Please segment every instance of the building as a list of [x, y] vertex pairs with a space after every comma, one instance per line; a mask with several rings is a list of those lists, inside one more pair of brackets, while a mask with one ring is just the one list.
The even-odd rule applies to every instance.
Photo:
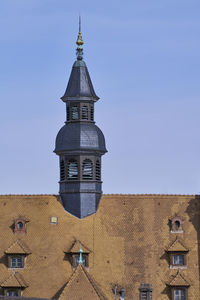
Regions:
[[81, 29], [79, 29], [77, 44], [77, 59], [74, 63], [66, 91], [62, 99], [66, 104], [67, 122], [57, 134], [55, 152], [59, 157], [60, 177], [60, 195], [0, 195], [0, 241], [0, 287], [2, 296], [11, 297], [20, 296], [34, 298], [40, 298], [66, 300], [86, 300], [134, 299], [147, 300], [154, 299], [165, 300], [169, 299], [176, 300], [196, 300], [200, 298], [199, 276], [200, 270], [199, 262], [200, 258], [199, 242], [200, 238], [200, 197], [195, 195], [105, 195], [101, 196], [101, 156], [107, 152], [103, 134], [94, 122], [94, 104], [99, 99], [95, 93], [83, 56]]

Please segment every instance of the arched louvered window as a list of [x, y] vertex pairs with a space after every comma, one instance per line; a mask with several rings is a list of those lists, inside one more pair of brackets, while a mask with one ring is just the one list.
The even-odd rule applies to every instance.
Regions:
[[78, 106], [72, 106], [71, 110], [72, 116], [72, 120], [78, 120], [79, 119], [79, 115]]
[[91, 121], [94, 121], [94, 107], [92, 105], [90, 108], [90, 115]]
[[101, 169], [100, 162], [98, 159], [96, 162], [96, 180], [101, 180]]
[[69, 160], [68, 165], [68, 170], [67, 179], [70, 180], [78, 179], [78, 165], [77, 161], [72, 159], [73, 160]]
[[65, 164], [63, 158], [60, 162], [60, 179], [61, 181], [65, 180]]
[[90, 159], [86, 159], [83, 161], [82, 172], [82, 178], [88, 180], [92, 180], [93, 178], [93, 164], [91, 160]]
[[88, 120], [88, 106], [84, 105], [82, 108], [82, 120]]
[[70, 109], [68, 105], [67, 107], [67, 121], [69, 121], [70, 117]]

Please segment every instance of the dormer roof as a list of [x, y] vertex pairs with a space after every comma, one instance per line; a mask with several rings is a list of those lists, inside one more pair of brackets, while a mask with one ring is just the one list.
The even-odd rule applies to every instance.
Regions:
[[177, 238], [179, 237], [176, 237], [175, 241], [165, 250], [168, 252], [187, 252], [189, 251], [187, 247], [183, 244], [184, 243]]
[[83, 264], [79, 264], [75, 271], [73, 273], [71, 277], [63, 291], [60, 296], [58, 300], [63, 300], [67, 299], [74, 300], [86, 299], [91, 300], [107, 300], [94, 281], [89, 274], [82, 265]]
[[69, 253], [79, 253], [80, 249], [81, 246], [82, 252], [84, 253], [90, 253], [91, 251], [78, 240], [76, 240], [73, 244], [69, 251], [66, 252]]
[[16, 272], [16, 273], [11, 274], [9, 277], [0, 284], [1, 287], [19, 287], [23, 288], [28, 287], [28, 286], [23, 277], [20, 273]]
[[189, 287], [190, 285], [190, 284], [179, 271], [178, 271], [176, 275], [174, 276], [173, 277], [169, 282], [168, 285], [171, 286], [178, 286]]
[[27, 255], [31, 253], [31, 252], [27, 245], [19, 239], [18, 240], [11, 244], [7, 250], [6, 249], [5, 254], [23, 254]]

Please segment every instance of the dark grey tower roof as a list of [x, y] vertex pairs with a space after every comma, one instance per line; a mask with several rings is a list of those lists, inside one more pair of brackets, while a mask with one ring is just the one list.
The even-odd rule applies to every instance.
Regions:
[[82, 60], [76, 60], [72, 68], [71, 74], [69, 80], [64, 96], [60, 98], [65, 102], [69, 100], [76, 100], [97, 101], [99, 98], [96, 94], [93, 87], [87, 67], [84, 61]]
[[102, 154], [106, 153], [107, 152], [105, 144], [105, 140], [104, 136], [102, 132], [95, 124], [70, 123], [68, 124], [63, 126], [58, 133], [56, 139], [56, 146], [54, 151], [58, 154], [64, 152], [82, 150], [89, 150], [96, 151]]

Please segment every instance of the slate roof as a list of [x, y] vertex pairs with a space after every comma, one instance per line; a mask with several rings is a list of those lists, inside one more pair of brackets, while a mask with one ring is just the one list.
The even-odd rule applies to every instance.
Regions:
[[103, 134], [101, 130], [94, 124], [90, 123], [91, 124], [73, 123], [68, 123], [62, 127], [58, 133], [56, 139], [56, 143], [54, 152], [58, 154], [62, 152], [80, 150], [85, 150], [100, 151], [98, 152], [103, 153], [107, 152], [105, 144], [105, 139]]
[[23, 277], [20, 273], [16, 272], [17, 273], [12, 273], [9, 277], [0, 284], [1, 287], [19, 287], [23, 288], [28, 287], [28, 285], [25, 281]]
[[58, 299], [61, 300], [69, 299], [72, 300], [88, 299], [97, 300], [107, 300], [97, 285], [89, 274], [81, 264], [79, 264], [75, 271], [73, 273], [69, 281]]
[[30, 254], [31, 252], [27, 245], [19, 239], [17, 240], [9, 246], [10, 247], [6, 250], [5, 251], [6, 254]]
[[96, 94], [93, 87], [87, 67], [84, 61], [80, 60], [76, 60], [72, 68], [71, 74], [69, 80], [64, 96], [60, 98], [65, 102], [69, 100], [76, 100], [97, 101], [99, 98]]

